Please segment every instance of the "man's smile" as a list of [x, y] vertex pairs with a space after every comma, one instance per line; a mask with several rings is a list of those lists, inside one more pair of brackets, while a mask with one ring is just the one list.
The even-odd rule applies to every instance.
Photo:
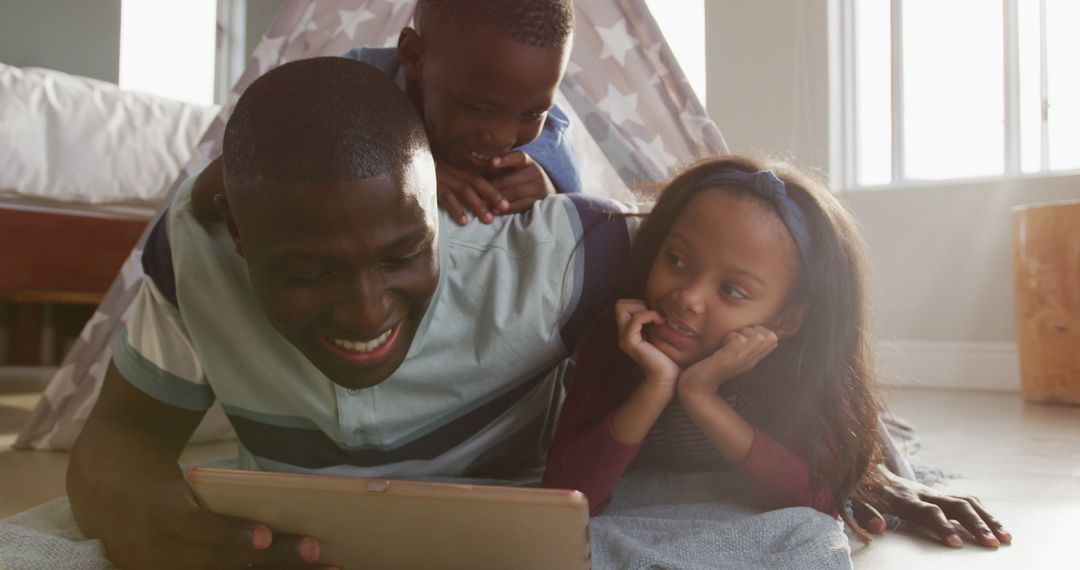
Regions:
[[367, 341], [343, 339], [328, 337], [321, 337], [320, 342], [329, 352], [338, 358], [356, 364], [372, 364], [380, 361], [393, 351], [402, 326], [401, 322], [373, 339]]

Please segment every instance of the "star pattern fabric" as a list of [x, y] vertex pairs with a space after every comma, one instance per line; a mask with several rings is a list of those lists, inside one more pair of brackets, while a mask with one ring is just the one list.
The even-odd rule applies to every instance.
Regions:
[[[675, 61], [643, 0], [576, 0], [576, 41], [557, 99], [571, 116], [580, 160], [583, 188], [625, 199], [633, 196], [628, 190], [643, 182], [666, 179], [678, 164], [727, 151], [726, 143], [681, 73], [664, 62]], [[197, 174], [219, 153], [226, 120], [243, 90], [261, 74], [287, 61], [323, 55], [339, 55], [361, 45], [393, 45], [401, 28], [410, 23], [415, 0], [296, 0], [283, 4], [226, 101], [218, 118], [213, 121], [172, 189], [173, 193], [181, 181]], [[97, 396], [111, 356], [111, 343], [120, 331], [143, 276], [138, 248], [129, 258], [98, 309], [53, 378], [15, 443], [18, 448], [70, 449]], [[215, 425], [208, 419], [195, 431], [192, 441], [218, 438], [229, 433], [228, 425]], [[212, 411], [207, 418], [223, 418], [222, 414]], [[158, 215], [167, 208], [172, 192]]]

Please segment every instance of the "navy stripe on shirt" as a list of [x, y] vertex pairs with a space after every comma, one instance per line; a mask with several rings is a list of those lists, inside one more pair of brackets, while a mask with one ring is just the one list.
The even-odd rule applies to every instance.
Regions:
[[170, 211], [166, 210], [155, 223], [146, 241], [142, 254], [142, 266], [145, 275], [150, 278], [161, 293], [174, 306], [178, 306], [175, 275], [167, 228]]
[[346, 465], [365, 467], [377, 466], [412, 460], [430, 460], [440, 456], [474, 436], [533, 390], [547, 376], [545, 372], [426, 435], [392, 449], [362, 448], [346, 448], [339, 445], [319, 429], [273, 425], [226, 411], [230, 421], [244, 447], [255, 456], [303, 468], [315, 469]]
[[593, 195], [571, 193], [568, 197], [574, 205], [580, 219], [583, 237], [578, 246], [584, 248], [584, 274], [580, 297], [574, 310], [560, 330], [563, 345], [572, 352], [581, 336], [598, 315], [613, 303], [613, 291], [616, 280], [621, 273], [629, 253], [630, 241], [625, 218], [612, 201]]

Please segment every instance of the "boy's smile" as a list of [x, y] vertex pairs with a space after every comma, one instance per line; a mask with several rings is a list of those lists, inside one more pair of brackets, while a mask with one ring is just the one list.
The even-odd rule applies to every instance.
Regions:
[[518, 44], [498, 31], [481, 26], [477, 29], [455, 35], [435, 29], [422, 37], [414, 30], [406, 27], [399, 42], [399, 58], [405, 70], [410, 96], [421, 111], [434, 155], [460, 169], [479, 174], [492, 174], [491, 159], [536, 139], [540, 133], [565, 68], [570, 48], [545, 48]]
[[424, 153], [406, 164], [405, 173], [389, 173], [359, 181], [301, 186], [270, 183], [259, 189], [259, 208], [229, 208], [230, 231], [237, 231], [237, 248], [246, 259], [252, 287], [272, 324], [334, 383], [352, 389], [374, 386], [389, 377], [404, 360], [438, 283], [437, 227], [433, 168], [430, 155]]

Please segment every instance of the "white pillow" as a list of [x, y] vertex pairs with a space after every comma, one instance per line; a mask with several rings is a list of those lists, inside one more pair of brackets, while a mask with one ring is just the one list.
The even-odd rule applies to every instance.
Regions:
[[195, 105], [147, 94], [123, 91], [115, 84], [41, 68], [19, 68], [0, 64], [0, 192], [15, 192], [21, 196], [91, 204], [131, 203], [158, 204], [192, 153], [196, 144], [218, 111], [218, 107]]

